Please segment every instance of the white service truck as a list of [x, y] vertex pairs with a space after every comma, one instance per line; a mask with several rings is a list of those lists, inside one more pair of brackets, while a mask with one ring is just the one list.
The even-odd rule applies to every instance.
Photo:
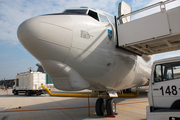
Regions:
[[149, 106], [146, 107], [146, 110], [147, 120], [180, 120], [180, 57], [172, 57], [174, 58], [169, 58], [161, 60], [155, 61], [152, 67], [151, 77], [149, 83], [149, 91], [148, 96], [149, 102]]
[[45, 91], [41, 86], [41, 82], [44, 85], [46, 85], [46, 74], [41, 72], [27, 72], [25, 73], [21, 73], [16, 76], [16, 78], [13, 88], [12, 92], [14, 95], [18, 95], [20, 93], [25, 93], [26, 96], [31, 96], [33, 94], [41, 95], [41, 94], [45, 93]]

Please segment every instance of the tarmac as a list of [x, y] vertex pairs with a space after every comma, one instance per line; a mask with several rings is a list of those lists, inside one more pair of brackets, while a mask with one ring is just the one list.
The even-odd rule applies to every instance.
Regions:
[[[147, 87], [142, 87], [144, 88], [140, 88], [140, 93], [138, 97], [134, 98], [114, 98], [116, 102], [116, 112], [119, 114], [115, 117], [97, 116], [95, 112], [95, 105], [97, 98], [89, 98], [89, 105], [88, 102], [88, 98], [65, 97], [52, 97], [47, 94], [44, 94], [40, 96], [35, 95], [31, 96], [26, 96], [22, 93], [18, 95], [13, 95], [12, 93], [12, 89], [8, 89], [8, 91], [4, 91], [0, 89], [0, 120], [111, 120], [109, 119], [118, 120], [146, 120], [146, 106], [149, 104], [147, 96]], [[50, 91], [53, 93], [53, 92], [58, 93], [56, 92], [67, 93], [89, 93], [92, 91], [86, 90], [81, 91], [77, 92], [75, 92], [59, 91], [54, 88]]]

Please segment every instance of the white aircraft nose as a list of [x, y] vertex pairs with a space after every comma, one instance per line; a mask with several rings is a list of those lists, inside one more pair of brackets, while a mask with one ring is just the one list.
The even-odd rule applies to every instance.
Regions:
[[70, 47], [71, 47], [72, 37], [73, 32], [72, 29], [72, 21], [70, 17], [66, 15], [48, 15], [46, 16], [40, 16], [26, 20], [20, 25], [17, 32], [19, 40], [24, 47], [35, 57], [40, 61], [45, 60], [51, 59], [57, 60], [63, 62], [65, 61], [68, 55]]

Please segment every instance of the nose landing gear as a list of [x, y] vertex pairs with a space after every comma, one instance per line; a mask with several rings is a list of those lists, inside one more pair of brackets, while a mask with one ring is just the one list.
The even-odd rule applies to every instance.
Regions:
[[116, 113], [116, 104], [114, 99], [112, 98], [98, 98], [96, 102], [96, 107], [95, 105], [96, 113], [98, 116], [104, 116], [102, 115], [107, 116], [105, 115], [109, 116], [117, 114]]

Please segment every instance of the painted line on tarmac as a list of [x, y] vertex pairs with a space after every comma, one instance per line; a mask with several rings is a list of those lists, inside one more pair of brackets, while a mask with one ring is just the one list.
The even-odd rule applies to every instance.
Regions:
[[138, 101], [140, 102], [136, 102], [126, 103], [120, 103], [115, 105], [121, 105], [130, 104], [143, 103], [150, 102], [148, 101]]
[[[0, 113], [5, 112], [18, 112], [31, 111], [37, 111], [50, 110], [55, 110], [68, 109], [75, 109], [84, 108], [88, 108], [88, 106], [84, 106], [86, 107], [78, 107], [64, 108], [56, 108], [42, 109], [36, 109], [22, 110], [12, 110], [4, 111], [0, 111]], [[94, 106], [89, 106], [92, 107], [96, 107]]]
[[[10, 110], [4, 111], [0, 111], [0, 113], [13, 112], [19, 112], [32, 111], [37, 111], [50, 110], [57, 110], [70, 109], [77, 109], [84, 108], [88, 108], [88, 106], [84, 106], [86, 107], [78, 107], [64, 108], [56, 108], [42, 109], [36, 109], [22, 110]], [[139, 101], [141, 102], [137, 102], [125, 103], [120, 103], [115, 105], [120, 105], [131, 104], [142, 103], [149, 102], [147, 101]], [[89, 106], [92, 107], [96, 107], [94, 106]]]
[[130, 109], [136, 108], [145, 107], [149, 105], [143, 105], [141, 106], [137, 106], [124, 108], [115, 109], [117, 110], [121, 110]]
[[[32, 117], [25, 118], [11, 119], [8, 120], [21, 120], [32, 119], [45, 118], [51, 118], [56, 117], [67, 116], [80, 115], [84, 114], [88, 114], [88, 112], [84, 113], [78, 113], [72, 114], [58, 115], [46, 116]], [[117, 110], [122, 110], [136, 108], [145, 107], [149, 105], [143, 105], [141, 106], [128, 107], [124, 108], [116, 109]], [[96, 113], [94, 112], [89, 112], [92, 113]]]
[[[11, 119], [9, 120], [19, 120], [32, 119], [45, 118], [59, 117], [64, 116], [71, 116], [76, 115], [89, 114], [87, 113], [77, 113], [75, 114], [69, 114], [59, 115], [45, 116], [33, 117], [25, 118]], [[95, 112], [91, 112], [89, 113], [93, 113]]]

